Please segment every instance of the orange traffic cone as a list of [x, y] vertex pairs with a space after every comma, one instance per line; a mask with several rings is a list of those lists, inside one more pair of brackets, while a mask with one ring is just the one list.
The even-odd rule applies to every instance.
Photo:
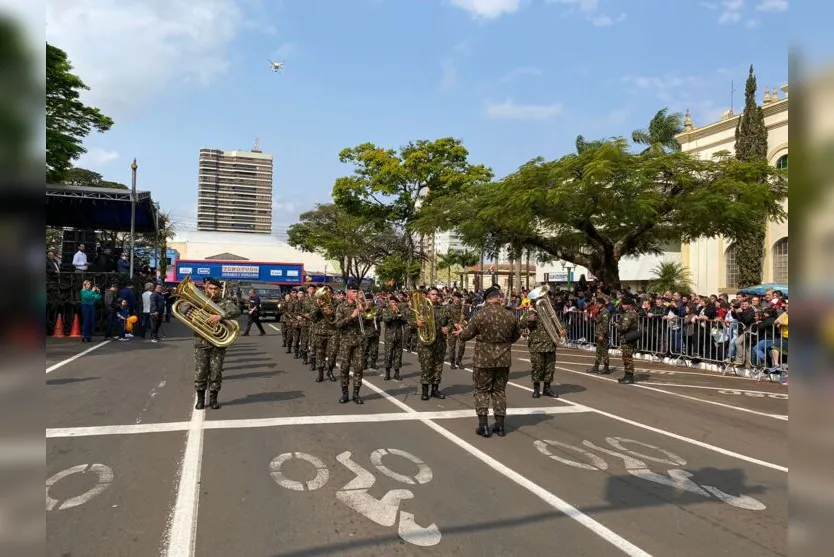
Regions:
[[53, 333], [52, 337], [61, 338], [65, 337], [64, 331], [64, 327], [62, 318], [61, 314], [58, 314]]
[[69, 333], [68, 338], [80, 338], [81, 336], [80, 325], [80, 321], [79, 314], [75, 314], [70, 334]]

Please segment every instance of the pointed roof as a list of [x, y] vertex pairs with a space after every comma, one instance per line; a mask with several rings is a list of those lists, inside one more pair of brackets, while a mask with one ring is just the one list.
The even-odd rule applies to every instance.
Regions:
[[248, 261], [248, 259], [244, 257], [230, 253], [226, 252], [219, 254], [210, 256], [205, 258], [205, 260], [216, 260], [239, 261]]

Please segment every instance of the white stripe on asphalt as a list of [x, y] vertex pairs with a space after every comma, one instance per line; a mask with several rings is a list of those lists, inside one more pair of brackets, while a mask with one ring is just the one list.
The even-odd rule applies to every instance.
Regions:
[[58, 369], [63, 366], [72, 362], [81, 357], [94, 351], [113, 341], [110, 340], [106, 340], [102, 342], [97, 344], [96, 344], [85, 350], [75, 355], [57, 363], [45, 369], [47, 374]]
[[[283, 417], [259, 419], [209, 420], [203, 423], [203, 429], [231, 429], [349, 423], [374, 423], [404, 421], [471, 418], [474, 414], [472, 409], [413, 413], [398, 412], [361, 415], [320, 415]], [[169, 423], [158, 423], [46, 429], [46, 438], [64, 438], [117, 435], [186, 431], [191, 428], [191, 422], [171, 422]], [[513, 408], [508, 410], [508, 415], [517, 416], [570, 414], [590, 412], [583, 407], [566, 406], [548, 407]]]
[[[491, 468], [529, 491], [557, 510], [574, 520], [628, 555], [634, 557], [651, 557], [649, 553], [636, 546], [621, 536], [582, 512], [570, 504], [482, 451], [443, 427], [428, 419], [421, 419], [420, 421], [467, 452], [480, 460]], [[378, 394], [406, 412], [414, 414], [420, 414], [416, 410], [402, 402], [369, 381], [362, 382]]]

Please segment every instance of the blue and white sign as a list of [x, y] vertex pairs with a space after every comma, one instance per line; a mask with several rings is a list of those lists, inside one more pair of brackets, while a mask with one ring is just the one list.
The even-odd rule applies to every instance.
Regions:
[[290, 264], [268, 263], [241, 261], [211, 261], [179, 260], [176, 264], [176, 281], [180, 281], [190, 274], [195, 281], [199, 281], [206, 277], [212, 277], [222, 280], [242, 280], [279, 283], [301, 284], [304, 276], [303, 264]]

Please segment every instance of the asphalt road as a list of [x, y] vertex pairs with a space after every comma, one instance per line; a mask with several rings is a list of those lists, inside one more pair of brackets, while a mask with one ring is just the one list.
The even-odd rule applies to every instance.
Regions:
[[531, 399], [528, 354], [522, 342], [516, 347], [508, 398], [507, 437], [484, 439], [476, 436], [470, 370], [444, 370], [445, 400], [420, 401], [417, 356], [404, 353], [403, 380], [397, 383], [367, 372], [363, 406], [338, 403], [339, 383], [316, 383], [310, 370], [284, 352], [278, 332], [267, 324], [268, 337], [243, 337], [228, 351], [220, 410], [193, 411], [192, 339], [183, 325], [166, 324], [167, 340], [159, 345], [139, 340], [88, 345], [68, 339], [47, 344], [47, 555], [59, 557], [175, 556], [466, 555], [693, 555], [787, 555], [787, 386], [638, 360], [639, 385], [626, 386], [583, 372], [593, 362], [593, 353], [563, 349], [558, 356], [558, 399]]

